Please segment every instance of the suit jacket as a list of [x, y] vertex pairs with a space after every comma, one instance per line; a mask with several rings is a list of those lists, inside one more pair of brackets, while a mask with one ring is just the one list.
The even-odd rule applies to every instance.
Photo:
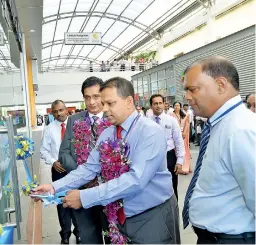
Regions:
[[75, 153], [75, 149], [73, 144], [72, 141], [74, 139], [73, 132], [73, 126], [75, 121], [81, 118], [84, 118], [84, 111], [81, 112], [76, 114], [75, 114], [69, 117], [67, 122], [65, 135], [60, 147], [59, 154], [59, 161], [64, 168], [65, 168], [68, 173], [78, 167], [77, 162], [77, 157]]

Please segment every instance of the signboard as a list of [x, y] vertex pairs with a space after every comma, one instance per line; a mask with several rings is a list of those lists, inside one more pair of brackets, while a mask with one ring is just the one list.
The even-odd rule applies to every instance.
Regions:
[[0, 46], [4, 46], [4, 33], [0, 31]]
[[102, 43], [101, 34], [100, 32], [96, 32], [90, 33], [92, 32], [76, 33], [72, 32], [68, 32], [64, 34], [65, 44], [68, 45], [101, 45]]

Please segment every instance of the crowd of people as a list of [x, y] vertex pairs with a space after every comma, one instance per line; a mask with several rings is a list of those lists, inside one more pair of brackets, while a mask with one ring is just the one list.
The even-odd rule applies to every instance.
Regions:
[[[40, 185], [33, 190], [34, 194], [50, 193], [53, 195], [61, 191], [70, 190], [57, 207], [61, 229], [60, 234], [62, 244], [68, 244], [71, 233], [71, 223], [75, 224], [73, 233], [76, 237], [76, 242], [86, 244], [103, 244], [102, 231], [106, 231], [104, 243], [119, 244], [133, 243], [158, 244], [181, 244], [180, 235], [178, 197], [178, 175], [191, 173], [189, 146], [189, 140], [192, 130], [200, 126], [201, 130], [196, 132], [201, 135], [199, 154], [191, 181], [186, 193], [182, 214], [184, 230], [190, 223], [198, 238], [198, 244], [255, 244], [255, 165], [256, 121], [255, 106], [255, 95], [249, 95], [246, 109], [239, 93], [239, 75], [234, 65], [224, 57], [214, 56], [193, 63], [184, 72], [184, 87], [186, 91], [186, 97], [191, 107], [175, 102], [172, 107], [164, 101], [163, 95], [153, 94], [150, 99], [150, 108], [144, 117], [143, 109], [135, 105], [134, 96], [134, 89], [131, 82], [121, 77], [114, 77], [104, 82], [96, 77], [89, 77], [83, 82], [81, 90], [87, 109], [68, 117], [67, 109], [63, 100], [57, 100], [52, 103], [52, 113], [55, 120], [45, 128], [40, 153], [46, 163], [52, 166], [52, 183]], [[200, 117], [195, 123], [194, 117]]]
[[151, 59], [148, 61], [143, 60], [145, 59], [140, 59], [140, 60], [136, 62], [132, 59], [133, 60], [124, 59], [124, 58], [120, 60], [116, 60], [116, 59], [111, 63], [108, 61], [102, 61], [101, 64], [99, 64], [93, 63], [91, 60], [86, 70], [88, 70], [90, 72], [101, 72], [120, 71], [143, 71], [149, 69], [158, 65], [158, 61], [154, 60], [156, 59]]

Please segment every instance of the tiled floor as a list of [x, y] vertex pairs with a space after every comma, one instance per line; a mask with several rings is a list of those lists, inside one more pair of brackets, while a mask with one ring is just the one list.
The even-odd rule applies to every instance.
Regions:
[[[55, 206], [50, 206], [46, 208], [43, 208], [43, 240], [44, 244], [56, 244], [60, 243], [59, 229], [59, 225], [58, 220], [56, 208]], [[181, 213], [183, 206], [184, 199], [187, 188], [191, 178], [191, 175], [187, 175], [181, 176], [180, 174], [179, 179], [179, 200], [180, 216], [181, 218]], [[182, 224], [182, 220], [180, 223], [181, 238], [183, 244], [196, 244], [196, 237], [194, 233], [190, 227], [183, 231]], [[51, 180], [51, 171], [50, 166], [44, 165], [46, 164], [41, 163], [41, 183], [49, 183]], [[198, 153], [198, 149], [192, 148], [191, 152], [192, 158], [192, 165], [194, 169], [196, 160]], [[75, 239], [73, 235], [69, 243], [75, 243]]]

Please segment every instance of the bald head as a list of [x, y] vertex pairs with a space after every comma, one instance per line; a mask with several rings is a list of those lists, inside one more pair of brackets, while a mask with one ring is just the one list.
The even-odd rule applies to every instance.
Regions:
[[184, 73], [184, 85], [186, 92], [186, 98], [189, 102], [193, 109], [195, 115], [207, 118], [209, 118], [214, 115], [214, 113], [230, 99], [234, 97], [239, 94], [239, 78], [238, 73], [234, 65], [229, 61], [225, 58], [220, 56], [212, 56], [201, 60], [194, 63], [187, 68]]
[[234, 88], [238, 91], [239, 91], [239, 76], [236, 67], [233, 65], [234, 64], [224, 57], [220, 56], [211, 56], [204, 59], [197, 61], [191, 65], [185, 70], [184, 74], [186, 74], [191, 68], [199, 65], [201, 69], [202, 72], [215, 79], [219, 77], [224, 77], [227, 81], [231, 83]]

